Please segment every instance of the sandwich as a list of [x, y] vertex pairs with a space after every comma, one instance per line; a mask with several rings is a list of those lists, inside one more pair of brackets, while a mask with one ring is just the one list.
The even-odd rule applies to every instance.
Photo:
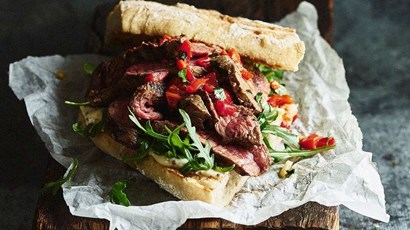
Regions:
[[[81, 104], [79, 119], [73, 126], [74, 131], [90, 138], [99, 149], [136, 169], [141, 173], [154, 181], [162, 188], [181, 200], [200, 200], [216, 206], [227, 206], [249, 177], [259, 176], [268, 171], [271, 164], [277, 161], [285, 161], [288, 166], [299, 159], [334, 147], [334, 139], [313, 134], [303, 138], [291, 131], [292, 122], [297, 118], [297, 106], [280, 81], [284, 71], [296, 71], [304, 55], [304, 45], [294, 30], [259, 21], [227, 16], [212, 10], [204, 10], [183, 4], [169, 6], [147, 1], [123, 1], [115, 7], [107, 19], [106, 42], [110, 44], [132, 44], [130, 48], [108, 61], [103, 62], [92, 71], [85, 103]], [[282, 176], [291, 171], [289, 167], [282, 170]]]

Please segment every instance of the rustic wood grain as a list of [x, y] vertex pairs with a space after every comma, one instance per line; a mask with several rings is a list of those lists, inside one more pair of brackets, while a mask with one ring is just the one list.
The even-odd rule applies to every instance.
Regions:
[[[328, 207], [312, 202], [310, 202], [300, 207], [289, 210], [278, 216], [269, 219], [255, 226], [246, 226], [237, 224], [221, 219], [210, 218], [206, 219], [190, 219], [179, 228], [181, 229], [230, 229], [234, 230], [251, 229], [334, 229], [338, 229], [339, 223], [339, 207]], [[41, 194], [38, 200], [35, 216], [33, 222], [33, 229], [43, 230], [72, 229], [109, 229], [109, 223], [107, 220], [72, 216], [62, 196], [61, 189], [55, 196], [48, 192]], [[45, 177], [44, 178], [44, 183], [56, 180], [62, 177], [66, 169], [50, 157]]]

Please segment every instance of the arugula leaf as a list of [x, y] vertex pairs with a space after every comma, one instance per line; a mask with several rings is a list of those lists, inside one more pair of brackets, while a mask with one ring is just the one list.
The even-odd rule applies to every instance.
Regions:
[[139, 146], [137, 150], [135, 155], [131, 156], [124, 156], [122, 160], [125, 162], [131, 162], [138, 161], [136, 162], [143, 160], [148, 154], [150, 149], [150, 145], [148, 141], [148, 140], [145, 139], [140, 137], [138, 139], [138, 144]]
[[299, 139], [297, 134], [292, 133], [286, 129], [276, 125], [266, 125], [264, 129], [262, 131], [263, 134], [271, 134], [280, 137], [290, 148], [295, 149], [300, 149], [299, 143]]
[[192, 145], [196, 147], [199, 151], [199, 153], [195, 157], [204, 159], [204, 166], [208, 169], [209, 169], [213, 168], [214, 164], [214, 155], [210, 153], [211, 147], [209, 142], [206, 142], [205, 146], [203, 146], [200, 140], [198, 135], [196, 133], [196, 128], [192, 126], [191, 121], [188, 115], [184, 110], [180, 109], [179, 108], [179, 112], [183, 118], [184, 121], [190, 137], [193, 142]]
[[222, 167], [215, 165], [213, 169], [218, 172], [222, 172], [222, 173], [230, 171], [235, 167], [235, 164], [233, 164], [233, 165], [225, 167]]
[[256, 64], [256, 67], [260, 70], [262, 74], [264, 74], [268, 81], [271, 82], [275, 80], [277, 81], [281, 81], [284, 75], [284, 71], [282, 70], [273, 69], [264, 65], [260, 64]]
[[126, 188], [127, 184], [127, 180], [120, 180], [114, 184], [111, 190], [109, 195], [110, 199], [110, 202], [113, 203], [123, 205], [127, 207], [131, 205], [131, 204], [129, 200], [123, 190]]
[[224, 89], [220, 87], [216, 87], [215, 89], [214, 87], [214, 92], [215, 98], [221, 101], [225, 101], [226, 99], [226, 95]]
[[263, 110], [258, 116], [258, 118], [257, 118], [260, 125], [261, 131], [263, 131], [266, 127], [267, 126], [276, 120], [279, 115], [279, 113], [276, 109], [272, 107], [271, 107], [267, 102], [263, 108]]
[[90, 102], [86, 101], [88, 102], [79, 102], [65, 101], [64, 103], [68, 105], [79, 106], [85, 106], [90, 104]]
[[258, 104], [262, 107], [262, 98], [263, 94], [260, 92], [259, 92], [255, 95], [255, 99]]
[[99, 133], [104, 131], [105, 125], [104, 118], [103, 120], [96, 124], [90, 124], [85, 127], [81, 127], [83, 126], [78, 122], [74, 123], [72, 126], [73, 131], [80, 135], [84, 137], [94, 137]]
[[[148, 137], [150, 137], [151, 144], [150, 145], [153, 152], [159, 155], [164, 155], [169, 158], [187, 159], [189, 161], [180, 169], [181, 173], [187, 173], [200, 170], [208, 170], [214, 168], [215, 159], [213, 154], [211, 154], [211, 145], [207, 142], [204, 146], [201, 142], [194, 126], [193, 128], [190, 118], [184, 110], [179, 110], [184, 122], [173, 130], [172, 130], [165, 126], [164, 128], [168, 132], [168, 136], [155, 132], [152, 127], [150, 121], [147, 121], [145, 127], [142, 126], [133, 112], [129, 109], [130, 114], [129, 117], [144, 134]], [[185, 127], [189, 133], [183, 138], [181, 138], [180, 131]], [[231, 168], [221, 168], [221, 170], [229, 171]]]
[[276, 162], [284, 160], [293, 157], [299, 157], [306, 158], [311, 157], [319, 153], [327, 151], [335, 148], [335, 144], [331, 146], [326, 146], [314, 149], [315, 150], [313, 150], [293, 149], [288, 147], [283, 150], [279, 150], [269, 149], [270, 155], [274, 160]]
[[141, 129], [145, 134], [154, 138], [162, 140], [162, 141], [166, 141], [168, 138], [168, 137], [162, 134], [155, 132], [152, 127], [150, 121], [147, 121], [145, 129], [142, 125], [141, 125], [134, 113], [132, 112], [130, 108], [128, 108], [129, 112], [130, 112], [129, 117], [132, 122], [137, 125], [137, 127]]
[[92, 75], [94, 71], [96, 68], [97, 67], [89, 63], [84, 63], [83, 68], [83, 70], [86, 74], [91, 75]]
[[187, 77], [187, 70], [185, 69], [183, 69], [179, 71], [178, 74], [179, 78], [181, 78], [183, 83], [188, 82]]
[[50, 189], [52, 190], [52, 194], [55, 195], [62, 185], [67, 182], [70, 189], [71, 185], [71, 180], [75, 173], [77, 169], [78, 165], [78, 160], [74, 158], [73, 161], [72, 166], [70, 170], [65, 177], [59, 179], [55, 181], [47, 183], [41, 190], [41, 194], [42, 193]]

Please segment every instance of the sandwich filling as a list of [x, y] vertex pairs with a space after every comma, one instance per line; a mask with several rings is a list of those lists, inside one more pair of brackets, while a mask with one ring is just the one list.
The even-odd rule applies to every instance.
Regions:
[[297, 117], [297, 106], [280, 81], [284, 72], [273, 70], [260, 64], [256, 64], [241, 56], [233, 49], [225, 50], [217, 46], [189, 40], [183, 37], [172, 38], [166, 35], [156, 43], [144, 43], [140, 46], [130, 49], [111, 60], [100, 64], [93, 72], [87, 96], [89, 106], [103, 110], [90, 110], [87, 125], [89, 131], [102, 122], [105, 130], [109, 131], [114, 139], [129, 148], [136, 150], [137, 160], [142, 160], [146, 154], [140, 152], [148, 151], [160, 163], [168, 162], [172, 166], [188, 173], [196, 171], [216, 170], [223, 171], [233, 168], [242, 175], [257, 176], [267, 171], [273, 160], [278, 160], [271, 153], [280, 154], [321, 148], [328, 148], [334, 146], [334, 138], [311, 138], [315, 145], [300, 146], [300, 137], [290, 131], [291, 124]]

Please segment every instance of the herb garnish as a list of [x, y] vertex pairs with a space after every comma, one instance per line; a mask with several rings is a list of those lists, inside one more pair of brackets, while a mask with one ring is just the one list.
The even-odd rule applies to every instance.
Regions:
[[113, 203], [123, 205], [129, 207], [131, 204], [129, 200], [123, 190], [126, 188], [127, 184], [127, 180], [120, 180], [115, 183], [112, 188], [109, 195], [110, 199], [110, 202]]
[[[150, 122], [151, 121], [147, 121], [144, 128], [140, 123], [134, 113], [130, 110], [130, 114], [129, 117], [142, 132], [149, 138], [151, 143], [156, 143], [150, 145], [152, 150], [157, 154], [164, 155], [169, 158], [186, 159], [189, 161], [180, 169], [181, 173], [186, 173], [204, 170], [214, 169], [220, 172], [225, 172], [231, 170], [234, 166], [224, 167], [216, 166], [214, 156], [211, 152], [211, 145], [207, 142], [204, 146], [196, 132], [196, 128], [192, 124], [188, 114], [184, 110], [180, 109], [179, 112], [182, 117], [184, 122], [173, 130], [172, 130], [165, 126], [168, 135], [161, 134], [154, 131]], [[181, 129], [186, 128], [188, 133], [184, 136], [180, 134]], [[154, 151], [160, 147], [161, 151]]]
[[224, 89], [220, 87], [215, 87], [214, 90], [214, 94], [215, 98], [221, 101], [225, 101], [226, 99], [226, 95]]
[[64, 101], [64, 103], [68, 105], [79, 106], [86, 106], [90, 104], [90, 102], [86, 101], [88, 102], [76, 102], [68, 101]]
[[188, 82], [187, 77], [187, 70], [185, 69], [181, 69], [183, 70], [178, 71], [178, 75], [180, 79], [181, 78], [183, 83]]
[[319, 153], [327, 151], [335, 148], [335, 145], [330, 146], [326, 145], [326, 146], [314, 149], [314, 150], [294, 149], [293, 149], [288, 146], [283, 150], [279, 150], [269, 149], [270, 155], [274, 160], [276, 162], [277, 162], [293, 157], [299, 157], [306, 158], [311, 157]]
[[284, 75], [284, 71], [283, 70], [273, 69], [264, 65], [260, 64], [256, 64], [256, 67], [260, 70], [262, 74], [264, 74], [268, 81], [271, 82], [275, 80], [277, 81], [281, 81]]
[[86, 74], [91, 75], [92, 75], [94, 71], [96, 68], [97, 67], [89, 63], [84, 63], [83, 68], [83, 70]]
[[78, 122], [74, 123], [72, 126], [73, 131], [80, 135], [84, 137], [94, 137], [99, 133], [104, 131], [105, 124], [104, 119], [103, 120], [99, 122], [96, 124], [90, 124], [85, 127], [81, 127], [83, 126]]
[[65, 177], [59, 179], [55, 181], [47, 183], [41, 190], [41, 192], [44, 192], [50, 189], [52, 189], [52, 194], [55, 195], [62, 185], [67, 182], [70, 189], [71, 185], [71, 180], [75, 173], [77, 169], [78, 165], [78, 160], [74, 158], [72, 166], [70, 170]]

